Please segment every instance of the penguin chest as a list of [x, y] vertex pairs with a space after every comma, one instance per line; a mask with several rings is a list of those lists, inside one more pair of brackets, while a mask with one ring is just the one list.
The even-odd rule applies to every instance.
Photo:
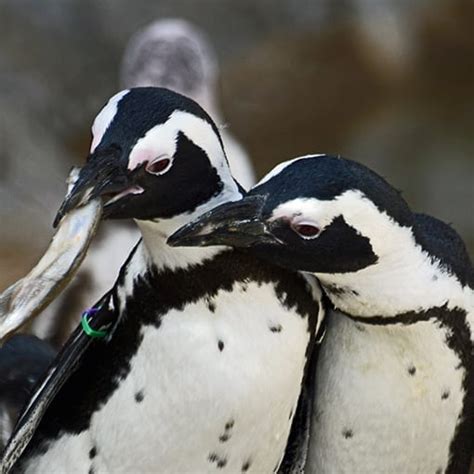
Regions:
[[159, 327], [147, 326], [142, 328], [143, 338], [139, 349], [131, 361], [131, 370], [104, 406], [93, 416], [89, 435], [98, 453], [93, 463], [94, 471], [123, 472], [207, 472], [223, 468], [231, 472], [270, 472], [279, 465], [284, 452], [292, 418], [298, 400], [305, 362], [305, 352], [309, 337], [307, 319], [283, 306], [277, 298], [272, 285], [250, 283], [236, 288], [232, 292], [221, 291], [213, 298], [192, 303], [179, 310], [171, 310], [162, 317]]
[[357, 323], [335, 312], [330, 318], [329, 326], [320, 355], [317, 371], [316, 407], [313, 430], [314, 440], [311, 453], [314, 472], [363, 472], [444, 472], [449, 462], [450, 447], [463, 406], [463, 380], [465, 373], [458, 355], [446, 345], [447, 330], [432, 321], [422, 321], [410, 325], [378, 326]]

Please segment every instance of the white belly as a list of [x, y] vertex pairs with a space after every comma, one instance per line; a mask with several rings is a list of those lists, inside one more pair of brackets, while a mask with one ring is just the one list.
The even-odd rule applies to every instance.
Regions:
[[[78, 466], [77, 472], [86, 473], [91, 465], [94, 473], [142, 472], [179, 473], [213, 472], [222, 468], [227, 472], [272, 472], [279, 464], [284, 453], [292, 416], [296, 408], [305, 362], [305, 352], [309, 337], [307, 320], [283, 307], [275, 296], [272, 285], [250, 283], [246, 291], [230, 292], [220, 291], [212, 301], [216, 310], [211, 313], [206, 302], [190, 304], [182, 311], [173, 310], [164, 317], [159, 328], [148, 326], [144, 328], [142, 345], [132, 360], [130, 373], [103, 407], [93, 415], [90, 430], [78, 436], [64, 436], [54, 443], [46, 455], [30, 464], [30, 472], [51, 472], [51, 465], [58, 466], [57, 472], [74, 472], [73, 466]], [[91, 460], [88, 455], [91, 447], [96, 447], [97, 455]]]
[[315, 407], [313, 418], [309, 473], [442, 473], [448, 464], [449, 448], [462, 406], [462, 381], [464, 373], [457, 355], [446, 347], [446, 331], [432, 322], [422, 322], [412, 325], [375, 326], [359, 324], [337, 313], [328, 315], [328, 327], [318, 362]]

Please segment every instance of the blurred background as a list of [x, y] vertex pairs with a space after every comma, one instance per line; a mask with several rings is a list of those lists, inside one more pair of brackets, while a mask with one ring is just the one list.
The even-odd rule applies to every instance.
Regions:
[[282, 160], [313, 152], [337, 153], [369, 165], [402, 191], [414, 210], [433, 214], [451, 224], [462, 234], [472, 255], [474, 247], [474, 4], [473, 0], [133, 0], [1, 0], [0, 11], [0, 290], [25, 273], [42, 253], [52, 234], [51, 222], [65, 192], [65, 179], [71, 166], [83, 162], [89, 147], [91, 121], [107, 99], [120, 89], [119, 74], [122, 55], [132, 33], [158, 18], [186, 18], [205, 32], [216, 51], [221, 68], [217, 92], [224, 118], [221, 122], [237, 138], [250, 155], [258, 178]]

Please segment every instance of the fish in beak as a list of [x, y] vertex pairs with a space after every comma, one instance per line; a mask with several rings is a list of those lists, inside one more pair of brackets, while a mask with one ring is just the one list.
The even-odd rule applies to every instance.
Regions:
[[251, 247], [258, 244], [267, 243], [278, 243], [262, 214], [266, 196], [257, 196], [248, 196], [238, 201], [227, 202], [202, 215], [192, 222], [182, 227], [169, 237], [168, 244], [174, 247], [181, 246], [201, 246], [224, 245], [235, 247]]
[[[41, 312], [65, 287], [77, 271], [85, 255], [98, 226], [102, 212], [102, 204], [100, 199], [90, 198], [86, 204], [67, 213], [62, 220], [48, 248], [36, 266], [24, 277], [12, 285], [0, 294], [0, 341], [11, 334]], [[77, 185], [80, 172], [75, 167], [71, 172], [68, 181], [69, 187], [74, 190]]]

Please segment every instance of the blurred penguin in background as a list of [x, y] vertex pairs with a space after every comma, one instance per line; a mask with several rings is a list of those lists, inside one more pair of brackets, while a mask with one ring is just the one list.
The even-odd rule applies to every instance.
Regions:
[[[185, 20], [178, 19], [157, 20], [139, 31], [130, 39], [123, 56], [120, 74], [120, 89], [147, 86], [165, 87], [192, 98], [204, 108], [218, 125], [223, 124], [218, 104], [218, 92], [217, 87], [219, 72], [215, 52], [205, 34]], [[68, 289], [35, 321], [32, 332], [38, 336], [47, 339], [56, 347], [60, 347], [78, 323], [83, 310], [90, 306], [113, 286], [122, 262], [122, 256], [133, 248], [139, 238], [139, 232], [133, 223], [127, 221], [103, 222], [102, 228], [91, 247], [82, 267]], [[248, 156], [241, 146], [229, 132], [221, 127], [220, 131], [233, 175], [244, 188], [250, 187], [255, 181], [253, 169]]]
[[255, 183], [254, 171], [248, 156], [242, 147], [223, 126], [224, 122], [219, 108], [218, 89], [219, 70], [215, 52], [204, 33], [186, 21], [179, 19], [158, 20], [135, 34], [130, 40], [123, 57], [121, 73], [121, 89], [145, 86], [158, 86], [168, 88], [191, 98], [201, 105], [219, 126], [229, 164], [233, 175], [242, 186], [247, 189]]

